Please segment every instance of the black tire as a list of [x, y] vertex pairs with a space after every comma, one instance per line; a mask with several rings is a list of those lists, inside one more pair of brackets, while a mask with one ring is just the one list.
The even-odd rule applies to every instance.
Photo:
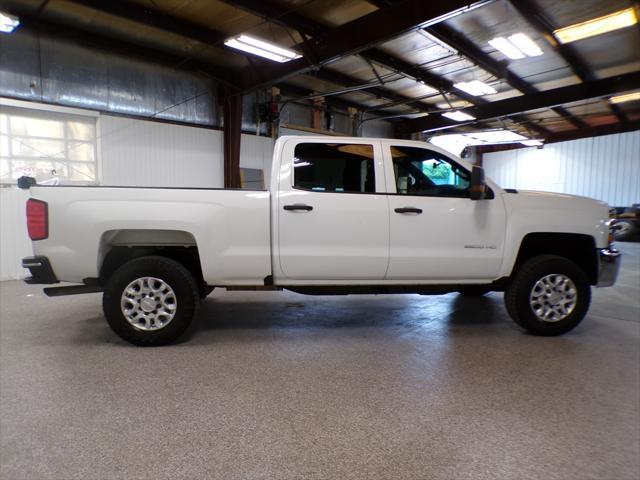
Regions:
[[613, 236], [616, 241], [623, 241], [630, 240], [635, 234], [636, 229], [634, 224], [627, 220], [617, 220], [612, 223], [611, 229]]
[[[157, 346], [169, 344], [181, 336], [192, 322], [200, 294], [199, 289], [190, 272], [178, 262], [164, 257], [154, 256], [146, 256], [129, 261], [116, 270], [109, 279], [105, 287], [103, 297], [103, 310], [108, 323], [115, 333], [128, 342], [141, 346]], [[163, 288], [163, 283], [170, 288], [164, 290], [165, 294], [162, 302], [168, 302], [168, 306], [174, 310], [173, 317], [166, 321], [166, 325], [162, 326], [162, 321], [150, 320], [150, 327], [157, 329], [145, 331], [143, 325], [134, 326], [125, 316], [121, 303], [125, 289], [138, 279], [145, 285], [151, 283], [142, 281], [145, 277], [159, 280], [153, 288]], [[171, 310], [155, 307], [159, 317], [164, 316], [165, 320], [171, 313]], [[143, 309], [141, 301], [131, 300], [128, 305], [139, 305], [138, 312]], [[141, 290], [135, 295], [152, 297], [152, 294], [141, 293], [150, 290]], [[152, 312], [148, 314], [143, 312], [132, 320], [156, 313]], [[158, 301], [160, 293], [156, 299], [149, 298], [149, 304]], [[152, 304], [149, 308], [154, 308]]]
[[[563, 257], [552, 255], [540, 255], [531, 258], [522, 264], [515, 274], [505, 292], [505, 303], [508, 313], [516, 323], [533, 334], [545, 336], [561, 335], [575, 328], [582, 320], [586, 314], [590, 305], [591, 291], [588, 277], [582, 269], [572, 261]], [[567, 294], [569, 298], [574, 298], [573, 309], [565, 316], [559, 315], [560, 319], [556, 321], [546, 321], [537, 316], [530, 302], [530, 297], [538, 281], [548, 276], [551, 280], [555, 279], [554, 275], [562, 275], [573, 282], [575, 294]]]
[[472, 285], [459, 289], [458, 291], [459, 294], [466, 297], [478, 297], [483, 296], [492, 291], [492, 289], [488, 287], [481, 285]]

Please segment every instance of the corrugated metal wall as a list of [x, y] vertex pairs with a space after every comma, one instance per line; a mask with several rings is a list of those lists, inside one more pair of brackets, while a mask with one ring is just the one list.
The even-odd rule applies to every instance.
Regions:
[[592, 197], [606, 202], [612, 206], [625, 206], [640, 202], [640, 131], [549, 144], [542, 149], [530, 148], [484, 154], [483, 161], [487, 175], [503, 187], [557, 192]]

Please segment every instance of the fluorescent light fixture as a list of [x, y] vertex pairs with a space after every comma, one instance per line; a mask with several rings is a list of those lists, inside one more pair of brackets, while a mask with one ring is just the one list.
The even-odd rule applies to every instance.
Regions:
[[437, 103], [436, 106], [439, 109], [443, 110], [447, 110], [453, 108], [465, 108], [473, 105], [469, 102], [465, 100], [459, 100], [457, 101], [452, 101], [448, 103], [446, 102]]
[[522, 144], [526, 146], [539, 146], [543, 145], [543, 142], [541, 140], [531, 139], [530, 140], [526, 140], [519, 142]]
[[12, 33], [20, 24], [18, 17], [9, 14], [4, 12], [0, 12], [0, 32], [7, 33]]
[[507, 57], [511, 59], [520, 59], [525, 58], [525, 54], [507, 39], [503, 37], [497, 37], [487, 42], [493, 47], [502, 53]]
[[454, 87], [467, 93], [474, 96], [479, 96], [483, 95], [494, 94], [498, 92], [492, 87], [478, 80], [474, 80], [469, 82], [463, 82], [455, 83]]
[[442, 116], [452, 119], [452, 120], [460, 122], [465, 121], [475, 120], [475, 117], [472, 116], [461, 111], [455, 111], [451, 112], [448, 112], [442, 113]]
[[476, 132], [465, 134], [465, 136], [473, 140], [479, 141], [483, 144], [508, 143], [519, 142], [528, 138], [515, 132], [507, 130], [500, 129], [490, 131]]
[[543, 55], [544, 53], [532, 39], [523, 33], [517, 33], [508, 37], [509, 42], [519, 49], [521, 52], [527, 56], [532, 57]]
[[530, 57], [542, 55], [544, 53], [533, 40], [523, 33], [516, 33], [507, 38], [499, 37], [494, 38], [488, 42], [491, 46], [497, 49], [507, 57], [511, 59], [521, 59], [526, 57]]
[[636, 101], [640, 100], [640, 91], [636, 92], [630, 93], [629, 94], [625, 94], [617, 96], [614, 96], [609, 99], [611, 103], [617, 104], [618, 103], [622, 103], [632, 101]]
[[563, 44], [594, 36], [636, 24], [638, 20], [633, 7], [580, 23], [565, 27], [552, 32], [559, 42]]
[[245, 34], [240, 35], [229, 39], [224, 42], [225, 45], [272, 60], [282, 63], [302, 57], [297, 52]]
[[[436, 135], [428, 141], [458, 156], [465, 147], [472, 145], [483, 145], [496, 144], [521, 143], [531, 140], [526, 137], [515, 132], [502, 129], [461, 134], [452, 134]], [[532, 141], [540, 142], [537, 139]]]

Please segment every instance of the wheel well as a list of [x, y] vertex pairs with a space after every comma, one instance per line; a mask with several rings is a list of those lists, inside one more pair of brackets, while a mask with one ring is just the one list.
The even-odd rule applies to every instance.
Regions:
[[181, 264], [192, 274], [194, 279], [201, 289], [206, 285], [203, 276], [197, 246], [160, 246], [156, 245], [148, 246], [138, 246], [133, 247], [125, 246], [113, 246], [107, 253], [100, 269], [99, 284], [104, 286], [112, 274], [121, 266], [133, 259], [145, 256], [161, 256], [169, 258], [176, 261]]
[[561, 256], [571, 260], [584, 270], [588, 277], [591, 284], [594, 285], [597, 283], [598, 271], [598, 259], [595, 241], [592, 236], [581, 234], [557, 233], [532, 233], [525, 236], [521, 243], [517, 259], [514, 267], [514, 271], [518, 269], [520, 265], [530, 258], [537, 255], [544, 254], [548, 254]]

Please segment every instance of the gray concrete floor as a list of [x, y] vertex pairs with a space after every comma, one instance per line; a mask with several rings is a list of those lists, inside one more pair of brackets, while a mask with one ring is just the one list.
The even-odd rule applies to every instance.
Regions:
[[626, 255], [617, 287], [595, 291], [591, 313], [576, 330], [560, 338], [539, 338], [521, 332], [506, 315], [500, 293], [474, 300], [452, 294], [439, 297], [401, 296], [308, 297], [287, 293], [215, 293], [201, 306], [197, 330], [188, 341], [170, 347], [147, 349], [133, 347], [115, 338], [102, 318], [98, 294], [47, 299], [38, 288], [11, 281], [0, 284], [0, 478], [5, 479], [369, 479], [579, 479], [634, 480], [640, 478], [640, 244], [620, 244]]

